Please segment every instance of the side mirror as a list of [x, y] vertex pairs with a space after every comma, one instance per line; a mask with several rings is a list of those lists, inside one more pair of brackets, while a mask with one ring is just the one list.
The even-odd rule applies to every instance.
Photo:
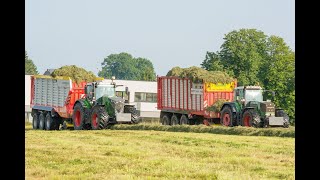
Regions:
[[127, 95], [128, 93], [128, 87], [125, 87], [125, 91]]
[[239, 96], [239, 91], [236, 91], [236, 96]]

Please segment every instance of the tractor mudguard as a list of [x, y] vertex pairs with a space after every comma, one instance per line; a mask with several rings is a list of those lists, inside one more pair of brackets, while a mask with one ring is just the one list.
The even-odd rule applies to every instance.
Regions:
[[233, 113], [239, 112], [240, 111], [236, 109], [239, 109], [237, 108], [235, 103], [233, 102], [228, 102], [224, 103], [220, 110], [221, 112], [222, 110], [225, 106], [230, 106], [232, 110]]

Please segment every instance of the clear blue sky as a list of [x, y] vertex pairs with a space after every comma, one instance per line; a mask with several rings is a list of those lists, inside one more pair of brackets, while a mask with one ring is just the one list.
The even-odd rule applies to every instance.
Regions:
[[295, 50], [295, 5], [293, 0], [160, 0], [156, 1], [146, 0], [56, 0], [47, 1], [39, 0], [27, 0], [25, 10], [25, 46], [29, 56], [33, 61], [42, 75], [46, 69], [58, 68], [64, 65], [75, 65], [91, 71], [97, 74], [101, 67], [101, 63], [105, 57], [113, 53], [127, 52], [136, 57], [143, 57], [152, 61], [157, 75], [165, 75], [173, 66], [187, 67], [195, 65], [199, 67], [205, 57], [206, 51], [218, 51], [223, 41], [223, 36], [233, 30], [238, 30], [242, 28], [254, 28], [262, 31], [267, 35], [274, 35], [282, 37], [292, 50]]

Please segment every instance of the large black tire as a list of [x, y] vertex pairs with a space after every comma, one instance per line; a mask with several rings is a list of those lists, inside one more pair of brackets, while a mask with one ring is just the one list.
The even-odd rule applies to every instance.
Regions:
[[232, 127], [233, 125], [233, 114], [231, 108], [229, 106], [225, 106], [220, 113], [221, 117], [220, 115], [220, 124], [224, 126], [227, 126]]
[[96, 106], [92, 108], [92, 110], [90, 118], [91, 126], [92, 130], [98, 130], [106, 128], [106, 124], [107, 125], [109, 120], [109, 116], [105, 110], [106, 109], [102, 106]]
[[164, 116], [163, 114], [162, 121], [162, 125], [170, 125], [170, 120], [168, 115], [166, 113]]
[[182, 115], [180, 118], [180, 123], [181, 125], [185, 125], [189, 124], [189, 121], [186, 115]]
[[284, 118], [284, 122], [283, 126], [284, 128], [288, 128], [290, 123], [289, 121], [289, 117], [286, 112], [283, 111], [285, 110], [276, 110], [275, 115], [277, 117], [283, 117]]
[[45, 129], [48, 130], [54, 130], [56, 127], [55, 128], [56, 124], [57, 123], [55, 123], [53, 118], [52, 117], [50, 112], [49, 111], [46, 115], [45, 120], [46, 124], [45, 122]]
[[33, 123], [32, 121], [33, 129], [39, 129], [39, 121], [40, 123], [39, 118], [39, 114], [38, 113], [34, 113], [33, 116], [33, 121], [32, 119]]
[[81, 103], [77, 103], [74, 107], [73, 114], [72, 118], [74, 126], [74, 130], [82, 130], [85, 122], [85, 114], [84, 109]]
[[241, 121], [241, 125], [243, 126], [250, 127], [254, 127], [258, 128], [263, 126], [261, 119], [258, 113], [253, 109], [248, 109], [246, 110], [245, 110], [242, 116]]
[[175, 114], [174, 113], [171, 117], [171, 125], [179, 125], [179, 120]]
[[42, 112], [41, 112], [39, 116], [39, 128], [40, 130], [44, 130], [45, 128], [45, 119], [46, 113]]
[[137, 110], [134, 108], [133, 108], [131, 112], [131, 119], [132, 123], [139, 123], [141, 119], [139, 115], [138, 114]]
[[124, 107], [124, 113], [131, 113], [131, 122], [135, 124], [139, 123], [141, 120], [140, 115], [139, 117], [138, 112], [135, 107], [127, 105]]

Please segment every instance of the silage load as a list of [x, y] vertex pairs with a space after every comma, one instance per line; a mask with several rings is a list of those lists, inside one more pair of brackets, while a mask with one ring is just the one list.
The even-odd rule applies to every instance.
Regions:
[[222, 106], [225, 102], [226, 102], [228, 101], [224, 99], [220, 99], [216, 101], [213, 105], [206, 108], [206, 111], [210, 111], [218, 113], [218, 111], [219, 113]]
[[202, 68], [194, 66], [191, 67], [187, 68], [174, 67], [168, 72], [166, 76], [174, 76], [184, 78], [188, 78], [192, 80], [194, 82], [202, 82], [202, 81], [206, 83], [229, 83], [235, 80], [234, 79], [226, 73], [221, 71], [208, 71]]
[[55, 77], [56, 76], [67, 76], [71, 78], [71, 79], [77, 83], [79, 83], [83, 81], [90, 82], [91, 82], [95, 81], [97, 77], [90, 71], [87, 71], [83, 68], [78, 67], [74, 65], [69, 65], [71, 66], [63, 66], [58, 69], [56, 69], [52, 72], [51, 76]]

